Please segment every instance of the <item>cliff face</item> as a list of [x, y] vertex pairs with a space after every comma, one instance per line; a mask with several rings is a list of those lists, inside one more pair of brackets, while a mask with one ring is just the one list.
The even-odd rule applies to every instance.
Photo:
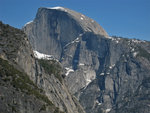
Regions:
[[38, 12], [34, 21], [24, 26], [23, 30], [28, 36], [32, 46], [35, 50], [51, 55], [52, 55], [60, 61], [63, 67], [66, 71], [65, 76], [65, 82], [72, 94], [76, 96], [87, 113], [98, 113], [102, 112], [119, 113], [141, 113], [139, 112], [148, 113], [150, 110], [150, 79], [150, 42], [137, 40], [133, 39], [128, 39], [117, 37], [109, 37], [102, 27], [101, 27], [93, 20], [79, 13], [73, 11], [66, 8], [58, 7], [53, 8], [39, 8]]
[[81, 14], [75, 12], [71, 10], [63, 8], [58, 9], [39, 8], [36, 17], [32, 23], [28, 24], [23, 28], [24, 30], [28, 35], [29, 39], [31, 42], [34, 49], [38, 51], [43, 53], [48, 54], [54, 55], [57, 59], [60, 59], [62, 54], [63, 54], [63, 48], [64, 48], [66, 44], [73, 41], [83, 33], [86, 31], [92, 31], [97, 34], [107, 35], [105, 31], [93, 20]]
[[[100, 49], [96, 50], [96, 53], [102, 54], [105, 56], [100, 57], [100, 54], [98, 58], [99, 59], [99, 63], [98, 70], [94, 70], [96, 71], [96, 79], [93, 80], [85, 89], [81, 89], [81, 91], [77, 92], [76, 95], [79, 99], [81, 103], [84, 107], [85, 109], [88, 113], [97, 112], [101, 111], [106, 112], [110, 111], [110, 113], [113, 112], [124, 113], [131, 112], [129, 113], [136, 112], [143, 112], [147, 113], [150, 109], [149, 104], [150, 103], [149, 98], [150, 91], [148, 87], [150, 74], [150, 70], [149, 66], [150, 64], [149, 57], [150, 59], [150, 54], [148, 53], [149, 49], [149, 42], [145, 42], [134, 40], [123, 39], [117, 38], [113, 38], [109, 39], [100, 39], [103, 40], [103, 44], [98, 42], [104, 46]], [[143, 84], [147, 84], [146, 86]], [[95, 66], [94, 64], [91, 65]], [[100, 50], [100, 52], [97, 51]]]
[[[8, 25], [4, 25], [3, 23], [0, 23], [0, 79], [0, 94], [1, 98], [0, 103], [0, 111], [4, 112], [5, 113], [17, 112], [26, 113], [24, 112], [33, 113], [59, 113], [63, 112], [70, 113], [84, 113], [84, 112], [78, 101], [77, 101], [75, 97], [70, 94], [67, 88], [64, 83], [64, 81], [62, 77], [62, 70], [60, 65], [61, 64], [56, 61], [52, 60], [43, 60], [37, 59], [35, 58], [27, 37], [26, 36], [21, 30], [13, 28]], [[50, 71], [47, 71], [47, 67], [48, 67], [51, 66]]]

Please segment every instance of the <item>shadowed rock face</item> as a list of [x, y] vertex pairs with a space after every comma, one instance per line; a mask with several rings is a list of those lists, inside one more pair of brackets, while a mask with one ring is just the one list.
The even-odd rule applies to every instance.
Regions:
[[48, 8], [41, 8], [39, 9], [36, 17], [32, 23], [26, 25], [23, 29], [28, 36], [32, 46], [36, 50], [48, 54], [53, 55], [59, 60], [66, 71], [65, 81], [71, 93], [76, 96], [87, 113], [98, 113], [102, 112], [106, 113], [108, 112], [112, 113], [121, 112], [126, 113], [141, 112], [146, 113], [149, 111], [150, 99], [149, 79], [150, 77], [150, 44], [149, 42], [132, 39], [128, 39], [117, 37], [109, 37], [105, 31], [93, 20], [81, 14], [68, 9], [59, 7], [50, 9]]

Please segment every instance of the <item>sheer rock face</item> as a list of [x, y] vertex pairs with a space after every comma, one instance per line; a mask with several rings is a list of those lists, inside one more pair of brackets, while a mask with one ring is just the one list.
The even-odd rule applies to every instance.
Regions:
[[104, 112], [104, 113], [111, 112], [109, 113], [121, 112], [125, 113], [140, 112], [146, 113], [149, 111], [150, 99], [149, 79], [150, 77], [150, 44], [149, 42], [132, 39], [128, 39], [116, 37], [109, 37], [105, 31], [93, 20], [81, 14], [68, 9], [58, 7], [60, 8], [40, 8], [38, 12], [34, 21], [26, 25], [23, 29], [28, 36], [32, 46], [36, 50], [48, 54], [53, 55], [59, 60], [66, 71], [66, 75], [65, 80], [70, 92], [76, 96], [87, 113], [97, 113]]
[[[26, 36], [23, 31], [14, 28], [8, 25], [6, 25], [1, 22], [0, 23], [0, 77], [0, 100], [0, 111], [4, 112], [5, 113], [14, 113], [19, 112], [24, 113], [26, 112], [31, 113], [29, 112], [36, 113], [52, 113], [56, 112], [63, 113], [59, 111], [62, 111], [66, 113], [84, 113], [84, 111], [79, 103], [74, 96], [73, 96], [69, 93], [68, 89], [64, 83], [64, 80], [60, 81], [59, 80], [56, 76], [57, 75], [47, 73], [43, 67], [39, 62], [34, 56], [33, 52], [27, 37]], [[40, 96], [40, 92], [34, 91], [34, 87], [41, 89], [44, 92], [41, 94], [45, 96]], [[22, 73], [25, 73], [25, 77], [25, 78], [20, 81], [20, 77], [22, 76]], [[48, 102], [48, 100], [52, 102], [54, 104], [49, 106], [50, 105], [45, 102]], [[7, 61], [7, 65], [5, 66], [1, 61]], [[12, 83], [19, 84], [21, 85], [15, 87]], [[31, 80], [33, 82], [31, 86], [27, 83], [25, 82], [30, 82], [31, 84]], [[27, 75], [30, 79], [28, 81], [26, 77]], [[12, 69], [12, 72], [9, 72], [10, 69]], [[19, 81], [14, 81], [17, 80], [17, 77]], [[21, 73], [21, 74], [17, 74], [17, 73]], [[40, 99], [44, 99], [44, 101], [42, 100]], [[19, 89], [17, 88], [16, 87], [19, 87]], [[13, 70], [12, 68], [13, 65]], [[61, 71], [60, 74], [62, 73]], [[14, 96], [9, 96], [12, 95]]]
[[28, 24], [23, 28], [25, 32], [28, 36], [34, 49], [35, 49], [40, 52], [47, 54], [51, 54], [55, 56], [58, 59], [60, 59], [62, 54], [63, 54], [63, 50], [66, 44], [67, 44], [73, 41], [83, 33], [86, 31], [90, 31], [95, 33], [107, 36], [107, 33], [93, 20], [79, 13], [77, 13], [71, 10], [63, 8], [62, 10], [43, 8], [39, 8], [36, 17], [32, 23]]

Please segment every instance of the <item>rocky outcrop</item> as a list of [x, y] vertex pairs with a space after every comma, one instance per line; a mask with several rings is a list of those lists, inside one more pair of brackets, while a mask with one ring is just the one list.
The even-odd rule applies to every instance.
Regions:
[[[150, 69], [148, 65], [150, 64], [149, 60], [149, 56], [150, 54], [145, 50], [149, 50], [146, 48], [140, 48], [144, 46], [142, 45], [147, 45], [148, 48], [150, 43], [141, 41], [124, 39], [116, 38], [111, 38], [111, 39], [107, 41], [106, 45], [107, 49], [105, 56], [100, 60], [101, 64], [101, 66], [99, 66], [99, 70], [97, 71], [97, 75], [96, 79], [91, 82], [86, 88], [87, 89], [82, 89], [79, 93], [75, 94], [79, 97], [80, 102], [84, 107], [85, 110], [89, 113], [102, 111], [105, 112], [110, 112], [118, 113], [122, 112], [124, 113], [131, 112], [129, 113], [136, 112], [142, 112], [147, 113], [149, 110], [149, 91], [150, 91], [148, 87], [144, 89], [143, 83], [145, 83], [145, 78], [148, 79], [149, 77]], [[139, 103], [143, 103], [140, 108], [138, 106], [141, 104]], [[144, 95], [146, 98], [141, 99]], [[149, 81], [148, 83], [145, 84], [149, 84]], [[95, 92], [93, 93], [90, 92]]]
[[[26, 33], [27, 34], [32, 45], [34, 49], [42, 53], [53, 55], [58, 59], [60, 59], [62, 54], [63, 54], [63, 48], [69, 43], [73, 41], [83, 33], [86, 31], [88, 31], [93, 32], [97, 34], [101, 34], [107, 36], [107, 33], [93, 20], [81, 14], [65, 8], [58, 8], [58, 10], [54, 8], [55, 9], [43, 8], [39, 8], [36, 17], [33, 22], [32, 22], [28, 24], [23, 28]], [[67, 29], [67, 33], [66, 31]]]
[[150, 103], [149, 99], [150, 93], [149, 85], [150, 69], [150, 43], [146, 41], [142, 41], [134, 39], [128, 39], [117, 37], [109, 37], [105, 31], [93, 20], [79, 13], [73, 11], [66, 8], [58, 7], [53, 8], [39, 8], [38, 12], [35, 19], [30, 23], [24, 26], [23, 30], [28, 36], [32, 46], [37, 51], [51, 55], [52, 55], [60, 61], [63, 67], [66, 71], [65, 75], [65, 83], [69, 89], [71, 93], [75, 95], [82, 105], [87, 113], [98, 113], [102, 112], [106, 113], [110, 112], [111, 113], [121, 112], [126, 113], [141, 112], [146, 113], [149, 111], [150, 107], [149, 108]]
[[38, 88], [29, 78], [26, 74], [18, 70], [11, 64], [8, 61], [1, 58], [0, 59], [0, 99], [0, 111], [4, 113], [19, 113], [17, 112], [23, 113], [27, 112], [34, 113], [40, 113], [44, 112], [47, 113], [51, 113], [60, 112], [58, 108], [55, 107], [52, 103], [44, 94], [43, 90]]
[[[0, 105], [4, 104], [2, 109], [0, 106], [0, 111], [6, 112], [19, 112], [23, 113], [28, 112], [38, 113], [39, 112], [43, 112], [48, 113], [46, 112], [54, 113], [58, 112], [59, 113], [63, 112], [70, 113], [84, 113], [84, 111], [79, 103], [74, 96], [71, 95], [68, 90], [64, 83], [64, 81], [62, 77], [62, 71], [59, 62], [53, 61], [45, 61], [44, 64], [39, 60], [35, 58], [31, 47], [25, 34], [21, 30], [13, 28], [8, 25], [4, 25], [1, 21], [0, 26], [0, 56], [1, 62], [0, 69], [0, 79], [2, 84], [0, 86], [0, 91], [4, 90], [1, 94], [3, 99], [0, 101]], [[49, 66], [50, 65], [51, 66], [50, 71], [47, 71], [45, 66]], [[14, 94], [14, 97], [8, 97], [13, 94]], [[54, 62], [49, 64], [48, 62]], [[12, 102], [14, 99], [15, 103]], [[33, 101], [36, 99], [38, 101]], [[5, 68], [5, 64], [7, 64], [6, 66]], [[16, 97], [19, 96], [19, 98]]]

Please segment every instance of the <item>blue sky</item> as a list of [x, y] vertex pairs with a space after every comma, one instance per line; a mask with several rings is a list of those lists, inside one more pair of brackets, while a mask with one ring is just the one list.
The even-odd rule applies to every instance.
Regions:
[[20, 28], [27, 22], [34, 19], [35, 16], [39, 7], [50, 7], [59, 6], [66, 7], [84, 14], [97, 21], [106, 31], [109, 35], [113, 35], [125, 37], [130, 38], [135, 38], [145, 40], [149, 40], [150, 42], [150, 0], [0, 0], [0, 20], [7, 24], [9, 24], [15, 27]]

